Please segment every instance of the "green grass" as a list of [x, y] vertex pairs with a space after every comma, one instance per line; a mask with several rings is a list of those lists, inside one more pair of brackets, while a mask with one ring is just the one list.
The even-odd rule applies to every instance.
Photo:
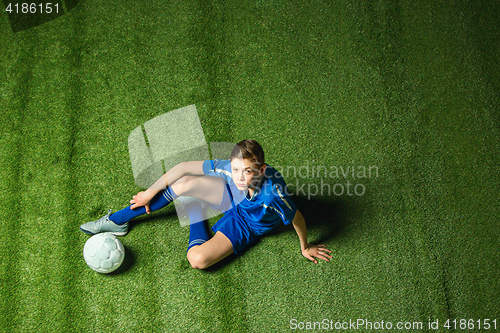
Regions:
[[[500, 261], [498, 221], [499, 171], [500, 6], [497, 2], [440, 4], [433, 1], [262, 1], [102, 2], [86, 0], [55, 20], [13, 34], [5, 10], [0, 17], [0, 110], [2, 114], [0, 144], [0, 257], [0, 332], [289, 332], [291, 318], [303, 322], [367, 319], [373, 322], [421, 321], [425, 332], [429, 321], [440, 320], [439, 332], [460, 331], [443, 329], [445, 319], [495, 319], [500, 327]], [[297, 235], [287, 227], [266, 237], [241, 256], [228, 259], [205, 272], [191, 269], [185, 257], [189, 229], [180, 227], [172, 207], [139, 220], [122, 240], [127, 250], [126, 268], [110, 276], [94, 274], [83, 262], [82, 250], [87, 237], [77, 229], [80, 224], [105, 214], [108, 208], [121, 209], [136, 192], [126, 142], [131, 130], [155, 116], [191, 104], [196, 104], [207, 142], [234, 142], [251, 137], [263, 145], [268, 163], [274, 166], [377, 166], [379, 177], [324, 177], [285, 175], [292, 188], [351, 182], [365, 186], [365, 195], [327, 195], [295, 198], [309, 226], [309, 241], [326, 243], [333, 252], [333, 262], [314, 265], [301, 256]], [[76, 2], [65, 1], [66, 9]]]

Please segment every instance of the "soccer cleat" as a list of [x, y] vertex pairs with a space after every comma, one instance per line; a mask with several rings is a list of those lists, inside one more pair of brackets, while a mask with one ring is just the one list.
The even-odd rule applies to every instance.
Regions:
[[128, 232], [128, 222], [124, 223], [123, 225], [119, 225], [108, 219], [111, 214], [112, 210], [110, 209], [108, 212], [108, 214], [95, 221], [89, 222], [84, 224], [80, 226], [80, 230], [85, 233], [89, 235], [93, 235], [105, 232], [109, 232], [117, 236], [125, 236]]

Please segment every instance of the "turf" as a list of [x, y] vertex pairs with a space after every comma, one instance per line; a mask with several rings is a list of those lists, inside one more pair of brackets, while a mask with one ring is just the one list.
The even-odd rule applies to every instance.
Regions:
[[[0, 18], [0, 109], [2, 114], [0, 144], [0, 257], [0, 332], [283, 332], [292, 330], [294, 321], [313, 324], [320, 321], [345, 322], [365, 319], [374, 322], [404, 322], [423, 322], [422, 326], [403, 331], [461, 331], [460, 319], [476, 320], [466, 331], [481, 331], [478, 320], [495, 320], [500, 329], [499, 172], [500, 7], [497, 1], [443, 3], [432, 1], [199, 1], [102, 2], [89, 0], [63, 2], [67, 13], [40, 25], [14, 27], [3, 9]], [[87, 268], [81, 254], [87, 236], [77, 230], [80, 224], [105, 214], [108, 208], [121, 209], [139, 189], [134, 184], [126, 140], [133, 129], [160, 114], [191, 104], [196, 104], [207, 142], [234, 142], [251, 137], [263, 144], [268, 164], [281, 168], [309, 227], [309, 241], [326, 243], [333, 252], [333, 261], [314, 265], [301, 256], [297, 237], [292, 228], [282, 228], [266, 237], [241, 256], [231, 257], [205, 272], [191, 269], [185, 257], [189, 229], [181, 228], [172, 207], [136, 221], [129, 235], [121, 238], [127, 250], [126, 262], [117, 274], [100, 275]], [[448, 318], [458, 322], [448, 330], [443, 325]], [[430, 330], [428, 324], [438, 319], [440, 329]]]

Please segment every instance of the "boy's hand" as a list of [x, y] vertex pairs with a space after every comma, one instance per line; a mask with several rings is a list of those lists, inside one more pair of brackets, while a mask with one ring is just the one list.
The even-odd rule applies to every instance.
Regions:
[[328, 262], [333, 257], [328, 254], [325, 252], [332, 253], [332, 251], [326, 248], [326, 246], [322, 244], [321, 245], [307, 244], [307, 245], [302, 251], [303, 256], [312, 261], [316, 264], [318, 262], [316, 258], [324, 260]]
[[151, 213], [150, 212], [150, 208], [149, 203], [152, 198], [148, 195], [147, 191], [142, 191], [138, 193], [136, 194], [138, 195], [134, 195], [132, 200], [130, 200], [130, 203], [133, 204], [130, 208], [133, 209], [143, 206], [145, 206], [147, 214]]

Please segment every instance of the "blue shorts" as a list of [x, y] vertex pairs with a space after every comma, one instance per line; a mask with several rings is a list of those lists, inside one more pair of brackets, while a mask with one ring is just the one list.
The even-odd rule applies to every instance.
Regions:
[[244, 252], [244, 250], [248, 245], [257, 240], [260, 236], [255, 235], [249, 228], [244, 221], [241, 220], [237, 215], [236, 209], [232, 209], [225, 212], [225, 215], [211, 228], [215, 233], [218, 231], [225, 235], [231, 242], [233, 247], [233, 251], [238, 255]]
[[217, 206], [211, 204], [211, 208], [221, 211], [225, 214], [212, 228], [212, 230], [215, 234], [218, 230], [227, 237], [231, 242], [233, 247], [233, 251], [238, 255], [244, 252], [244, 249], [251, 243], [258, 239], [259, 237], [253, 233], [245, 222], [240, 219], [238, 215], [230, 186], [226, 184], [221, 204]]

